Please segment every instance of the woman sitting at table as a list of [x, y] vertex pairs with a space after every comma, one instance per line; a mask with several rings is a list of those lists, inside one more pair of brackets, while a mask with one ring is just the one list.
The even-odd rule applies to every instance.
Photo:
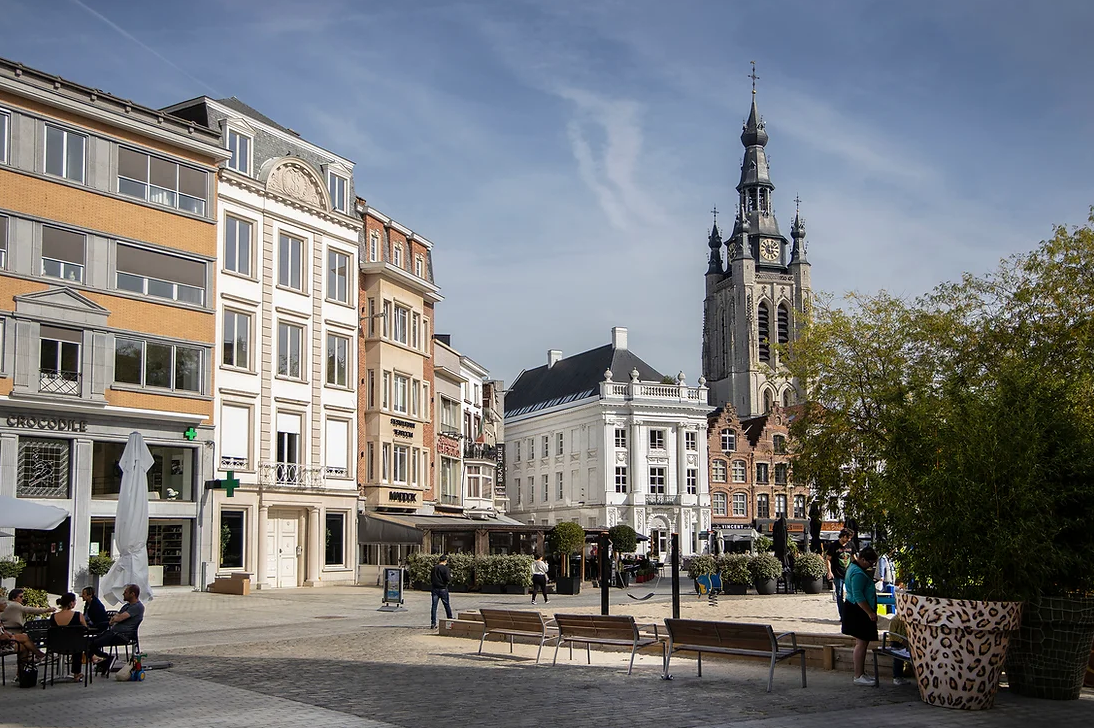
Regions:
[[[77, 626], [86, 629], [87, 625], [81, 613], [75, 610], [76, 596], [73, 592], [67, 592], [56, 601], [60, 609], [49, 617], [50, 625], [60, 627]], [[74, 681], [83, 681], [84, 677], [82, 672], [85, 653], [76, 652], [70, 654], [70, 663]]]

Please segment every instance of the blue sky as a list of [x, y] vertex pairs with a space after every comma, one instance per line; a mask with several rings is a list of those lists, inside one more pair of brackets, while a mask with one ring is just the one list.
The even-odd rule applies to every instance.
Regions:
[[786, 234], [798, 194], [807, 223], [815, 289], [835, 293], [883, 288], [912, 296], [966, 271], [985, 272], [1003, 255], [1032, 248], [1058, 223], [1083, 224], [1092, 202], [1093, 48], [1094, 2], [996, 0], [681, 2], [638, 0], [453, 0], [384, 1], [195, 0], [184, 4], [111, 0], [0, 0], [0, 55], [148, 105], [163, 106], [202, 94], [238, 97], [312, 141], [356, 161], [356, 190], [372, 204], [435, 242], [435, 273], [446, 299], [438, 308], [436, 331], [452, 333], [455, 346], [510, 383], [520, 370], [542, 364], [550, 347], [570, 355], [608, 342], [611, 326], [628, 326], [631, 348], [657, 369], [698, 379], [707, 234], [714, 204], [730, 225], [742, 149], [738, 137], [750, 101], [749, 60], [757, 61], [758, 103], [768, 125], [775, 208]]

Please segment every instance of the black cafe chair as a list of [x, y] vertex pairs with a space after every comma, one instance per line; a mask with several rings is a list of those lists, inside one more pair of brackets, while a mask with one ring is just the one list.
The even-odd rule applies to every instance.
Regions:
[[[42, 678], [42, 687], [45, 688], [47, 680], [53, 686], [57, 670], [69, 667], [72, 660], [86, 658], [90, 649], [90, 638], [85, 626], [77, 624], [76, 625], [54, 626], [48, 630], [45, 648], [47, 655]], [[92, 679], [92, 666], [88, 660], [80, 669], [85, 687], [89, 685]]]

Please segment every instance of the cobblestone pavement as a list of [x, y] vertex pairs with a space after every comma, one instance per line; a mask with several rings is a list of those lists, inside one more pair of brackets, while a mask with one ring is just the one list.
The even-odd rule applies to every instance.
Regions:
[[[702, 680], [696, 677], [694, 660], [673, 658], [673, 681], [661, 681], [658, 656], [640, 656], [633, 675], [627, 676], [625, 654], [593, 651], [591, 667], [577, 650], [572, 663], [563, 649], [556, 667], [549, 664], [554, 648], [545, 648], [542, 664], [534, 665], [535, 647], [517, 644], [511, 656], [505, 643], [487, 643], [487, 654], [476, 656], [476, 642], [432, 635], [421, 625], [427, 595], [411, 595], [410, 611], [393, 614], [376, 613], [377, 589], [265, 592], [250, 598], [184, 592], [166, 593], [152, 603], [142, 641], [154, 660], [171, 660], [173, 669], [151, 671], [143, 684], [100, 680], [87, 689], [70, 683], [36, 690], [0, 689], [0, 727], [99, 726], [308, 726], [412, 727], [441, 722], [448, 726], [537, 726], [660, 728], [672, 726], [800, 726], [826, 724], [847, 728], [886, 726], [1022, 726], [1038, 721], [1061, 727], [1094, 725], [1094, 691], [1085, 691], [1082, 700], [1067, 702], [1026, 700], [1002, 690], [994, 710], [978, 712], [949, 711], [921, 704], [914, 686], [894, 687], [884, 679], [879, 689], [853, 686], [847, 673], [809, 670], [809, 687], [803, 690], [795, 667], [777, 668], [773, 693], [766, 694], [766, 665], [707, 659]], [[461, 609], [474, 606], [471, 595], [458, 595]]]

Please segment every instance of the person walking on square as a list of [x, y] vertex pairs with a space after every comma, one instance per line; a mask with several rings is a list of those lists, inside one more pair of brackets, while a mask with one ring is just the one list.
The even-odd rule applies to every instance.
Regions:
[[430, 629], [437, 629], [437, 613], [438, 601], [442, 601], [448, 619], [453, 619], [453, 613], [450, 604], [448, 587], [451, 580], [451, 573], [447, 565], [449, 558], [447, 554], [443, 554], [431, 571], [431, 590], [432, 596]]
[[846, 570], [851, 561], [855, 551], [851, 541], [854, 534], [851, 530], [846, 528], [840, 531], [838, 541], [833, 542], [826, 547], [825, 558], [828, 569], [828, 578], [833, 582], [834, 599], [837, 604], [837, 608], [842, 619], [844, 596], [844, 582]]
[[865, 662], [870, 641], [878, 641], [877, 614], [877, 595], [872, 578], [868, 572], [875, 567], [878, 557], [873, 548], [867, 547], [853, 557], [846, 571], [846, 596], [841, 617], [841, 632], [855, 638], [856, 642], [853, 653], [854, 681], [856, 685], [875, 686], [874, 679], [865, 675]]
[[532, 564], [532, 594], [531, 603], [536, 605], [537, 590], [542, 590], [544, 599], [544, 603], [548, 603], [547, 584], [548, 565], [542, 555], [537, 555]]

